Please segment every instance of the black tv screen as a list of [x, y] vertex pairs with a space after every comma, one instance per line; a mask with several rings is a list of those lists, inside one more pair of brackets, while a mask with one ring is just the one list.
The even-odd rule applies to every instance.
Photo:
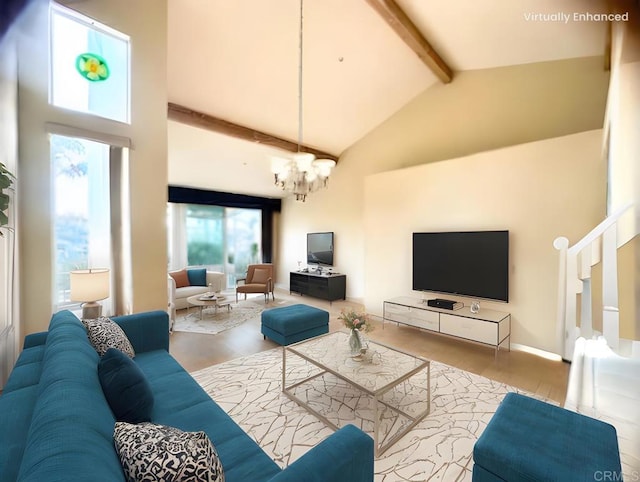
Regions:
[[509, 286], [509, 231], [444, 232], [413, 233], [413, 289], [417, 291], [426, 291], [452, 294], [508, 302]]
[[307, 233], [307, 263], [333, 266], [334, 250], [334, 232], [322, 232], [320, 233]]

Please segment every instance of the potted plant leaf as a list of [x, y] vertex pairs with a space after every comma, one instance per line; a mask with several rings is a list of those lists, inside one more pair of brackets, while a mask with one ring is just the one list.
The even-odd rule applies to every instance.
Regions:
[[[5, 191], [13, 184], [15, 177], [6, 167], [1, 161], [0, 163], [0, 228], [8, 224], [8, 216], [7, 212], [9, 205], [10, 197]], [[1, 230], [0, 231], [0, 236], [4, 236]]]

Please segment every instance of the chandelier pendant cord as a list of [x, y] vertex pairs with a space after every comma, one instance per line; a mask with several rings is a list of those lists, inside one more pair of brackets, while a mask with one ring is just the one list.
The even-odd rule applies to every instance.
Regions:
[[300, 12], [299, 31], [299, 35], [298, 82], [298, 152], [301, 152], [303, 125], [303, 101], [302, 97], [303, 91], [303, 18], [303, 0], [300, 0]]
[[292, 159], [277, 158], [273, 160], [271, 169], [275, 177], [275, 184], [282, 189], [293, 193], [296, 200], [304, 202], [308, 194], [322, 188], [325, 188], [332, 169], [336, 163], [331, 159], [316, 159], [311, 148], [307, 148], [303, 151], [303, 62], [304, 26], [304, 0], [300, 0], [299, 23], [298, 68], [298, 125], [297, 152]]

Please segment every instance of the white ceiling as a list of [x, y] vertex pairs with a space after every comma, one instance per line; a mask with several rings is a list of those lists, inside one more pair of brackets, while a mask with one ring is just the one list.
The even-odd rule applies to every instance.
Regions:
[[[169, 0], [168, 41], [168, 101], [238, 124], [294, 141], [298, 138], [298, 72], [299, 0]], [[304, 0], [303, 99], [303, 143], [337, 155], [438, 80], [429, 69], [364, 0]], [[396, 0], [448, 65], [455, 71], [487, 68], [604, 54], [607, 25], [603, 22], [556, 22], [527, 20], [527, 14], [588, 12], [595, 13], [605, 11], [601, 0]], [[269, 168], [269, 155], [283, 152], [177, 123], [169, 122], [169, 182], [173, 184], [269, 196], [281, 196], [282, 192], [274, 189]]]

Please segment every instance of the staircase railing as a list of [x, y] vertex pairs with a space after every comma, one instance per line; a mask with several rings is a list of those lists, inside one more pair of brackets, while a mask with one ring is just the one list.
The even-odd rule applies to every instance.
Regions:
[[[611, 348], [618, 351], [620, 344], [617, 255], [618, 249], [625, 240], [618, 239], [618, 225], [623, 216], [635, 214], [636, 219], [633, 223], [635, 231], [632, 237], [637, 236], [640, 225], [638, 221], [638, 208], [635, 203], [630, 203], [609, 216], [583, 238], [571, 247], [567, 238], [559, 237], [554, 240], [554, 246], [559, 252], [559, 267], [557, 333], [558, 351], [566, 361], [572, 359], [576, 339], [581, 336], [587, 338], [594, 336], [592, 309], [592, 285], [591, 272], [594, 265], [601, 263], [602, 269], [602, 334]], [[639, 343], [635, 343], [632, 348], [635, 352], [640, 348]], [[578, 314], [578, 295], [580, 295], [580, 310]]]

